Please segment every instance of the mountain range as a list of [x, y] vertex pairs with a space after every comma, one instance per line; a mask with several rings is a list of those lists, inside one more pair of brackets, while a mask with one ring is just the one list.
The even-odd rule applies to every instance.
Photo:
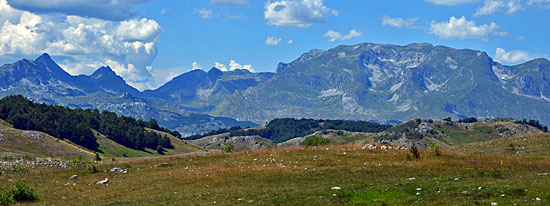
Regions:
[[25, 59], [0, 67], [0, 97], [19, 93], [38, 102], [81, 108], [95, 108], [141, 119], [156, 118], [161, 126], [177, 130], [185, 135], [206, 132], [214, 129], [236, 126], [255, 126], [276, 118], [305, 118], [328, 119], [369, 120], [380, 122], [405, 121], [414, 118], [476, 117], [481, 119], [501, 117], [536, 119], [547, 125], [550, 121], [550, 88], [550, 60], [536, 59], [511, 67], [496, 62], [484, 52], [466, 49], [457, 49], [424, 43], [403, 46], [383, 44], [364, 43], [359, 45], [341, 46], [327, 50], [311, 50], [290, 63], [280, 63], [275, 72], [254, 73], [247, 70], [222, 71], [216, 68], [207, 71], [193, 70], [176, 77], [164, 85], [154, 90], [139, 91], [129, 85], [108, 67], [101, 67], [91, 75], [72, 76], [56, 64], [47, 53], [33, 61]]

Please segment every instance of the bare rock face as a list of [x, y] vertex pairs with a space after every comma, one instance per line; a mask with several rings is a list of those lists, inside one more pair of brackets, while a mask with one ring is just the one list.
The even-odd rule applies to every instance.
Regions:
[[23, 138], [24, 137], [35, 140], [38, 140], [43, 138], [43, 135], [37, 132], [33, 132], [28, 131], [24, 132], [22, 134]]
[[0, 133], [0, 142], [2, 142], [3, 138], [3, 134]]

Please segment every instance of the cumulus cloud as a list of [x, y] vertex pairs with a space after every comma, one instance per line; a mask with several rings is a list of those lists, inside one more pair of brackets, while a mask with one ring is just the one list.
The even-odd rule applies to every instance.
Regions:
[[210, 0], [210, 4], [215, 6], [227, 8], [243, 7], [247, 7], [250, 6], [250, 2], [247, 0]]
[[123, 77], [130, 85], [135, 86], [140, 90], [152, 86], [148, 83], [152, 76], [151, 64], [157, 54], [155, 46], [162, 29], [155, 20], [134, 18], [122, 21], [109, 21], [100, 19], [75, 16], [39, 15], [26, 11], [17, 10], [9, 6], [6, 0], [0, 0], [0, 56], [9, 56], [16, 58], [37, 56], [44, 52], [60, 57], [63, 61], [58, 62], [63, 68], [73, 75], [82, 74], [89, 74], [99, 67], [108, 65], [119, 75]]
[[290, 39], [292, 40], [288, 40], [287, 44], [290, 45], [294, 43], [294, 40]]
[[495, 60], [502, 63], [515, 63], [528, 61], [534, 59], [535, 57], [528, 52], [527, 51], [517, 50], [509, 51], [509, 52], [504, 49], [500, 48], [497, 48], [496, 51]]
[[205, 8], [201, 8], [203, 9], [195, 9], [193, 13], [193, 14], [197, 14], [203, 19], [208, 19], [212, 17], [213, 15], [213, 11]]
[[229, 70], [228, 70], [227, 66], [218, 62], [215, 62], [215, 66], [214, 67], [222, 71], [229, 71], [238, 70], [236, 69], [243, 70], [247, 70], [251, 72], [255, 72], [255, 71], [251, 65], [242, 65], [238, 63], [234, 60], [230, 60], [229, 66]]
[[382, 24], [385, 25], [398, 28], [416, 28], [414, 25], [418, 18], [416, 17], [407, 19], [399, 18], [392, 18], [388, 16], [382, 16]]
[[484, 41], [488, 41], [491, 36], [506, 36], [508, 33], [500, 31], [500, 27], [495, 23], [493, 22], [489, 24], [479, 25], [479, 26], [473, 21], [469, 21], [463, 16], [460, 18], [453, 17], [450, 18], [449, 22], [440, 22], [432, 21], [430, 25], [430, 29], [429, 33], [445, 39], [480, 39]]
[[266, 40], [266, 44], [271, 46], [275, 46], [282, 42], [283, 39], [279, 37], [279, 38], [272, 36], [268, 36]]
[[273, 2], [269, 0], [265, 5], [264, 17], [269, 25], [281, 26], [300, 27], [300, 28], [309, 27], [314, 23], [322, 23], [326, 22], [326, 17], [331, 11], [331, 9], [324, 5], [323, 0], [283, 0], [273, 1]]
[[46, 1], [42, 0], [7, 0], [10, 6], [14, 8], [40, 14], [49, 13], [59, 13], [84, 17], [90, 17], [108, 20], [113, 20], [118, 21], [127, 19], [135, 16], [133, 9], [136, 6], [143, 3], [149, 2], [151, 0], [84, 0], [86, 1], [78, 0], [50, 0]]
[[476, 3], [480, 0], [427, 0], [425, 1], [430, 2], [439, 5], [443, 5], [452, 6], [460, 4], [475, 3]]
[[215, 63], [214, 67], [222, 71], [227, 71], [227, 69], [226, 65], [222, 64], [218, 62], [215, 62]]
[[355, 37], [359, 37], [363, 35], [363, 33], [358, 31], [354, 29], [350, 30], [349, 34], [345, 34], [345, 35], [335, 31], [331, 30], [327, 31], [323, 36], [324, 38], [328, 38], [329, 40], [329, 42], [333, 42], [338, 41], [348, 40]]
[[503, 10], [508, 14], [513, 14], [523, 9], [523, 7], [522, 3], [518, 0], [486, 0], [483, 5], [477, 9], [476, 13], [474, 13], [474, 16], [477, 17], [485, 15], [489, 15], [497, 12]]

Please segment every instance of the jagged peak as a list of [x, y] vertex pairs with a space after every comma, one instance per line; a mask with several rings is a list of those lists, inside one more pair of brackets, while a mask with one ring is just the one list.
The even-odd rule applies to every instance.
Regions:
[[108, 66], [104, 66], [99, 68], [91, 75], [92, 78], [97, 79], [107, 76], [114, 76], [118, 77], [118, 75]]
[[38, 57], [35, 61], [42, 62], [53, 62], [53, 61], [50, 55], [46, 53], [43, 53], [42, 55]]

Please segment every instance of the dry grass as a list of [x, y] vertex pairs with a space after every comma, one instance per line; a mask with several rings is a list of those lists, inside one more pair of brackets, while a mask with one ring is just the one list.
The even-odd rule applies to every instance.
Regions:
[[[340, 204], [379, 205], [488, 205], [492, 202], [497, 202], [501, 205], [545, 205], [550, 204], [548, 188], [550, 181], [550, 159], [546, 157], [524, 157], [444, 152], [443, 156], [436, 157], [431, 151], [422, 151], [422, 158], [417, 160], [407, 160], [407, 151], [361, 150], [361, 146], [346, 145], [304, 148], [300, 147], [269, 149], [228, 154], [199, 154], [135, 159], [99, 165], [100, 172], [91, 174], [82, 168], [66, 169], [35, 169], [26, 174], [11, 174], [0, 177], [0, 189], [12, 187], [16, 181], [22, 181], [36, 188], [41, 200], [32, 204], [43, 205], [211, 205], [215, 203], [222, 205], [317, 205]], [[115, 166], [129, 169], [129, 174], [111, 173], [110, 169]], [[96, 185], [95, 182], [107, 177], [113, 181], [108, 185]], [[72, 174], [78, 174], [78, 179], [68, 179]], [[423, 188], [418, 196], [416, 188]], [[342, 190], [332, 190], [336, 186]], [[541, 198], [541, 202], [534, 199]]]
[[516, 155], [523, 156], [527, 155], [530, 156], [544, 156], [548, 157], [550, 154], [550, 134], [547, 133], [543, 134], [538, 134], [520, 137], [515, 137], [488, 141], [468, 144], [456, 146], [452, 148], [452, 150], [460, 152], [478, 153], [485, 154]]

